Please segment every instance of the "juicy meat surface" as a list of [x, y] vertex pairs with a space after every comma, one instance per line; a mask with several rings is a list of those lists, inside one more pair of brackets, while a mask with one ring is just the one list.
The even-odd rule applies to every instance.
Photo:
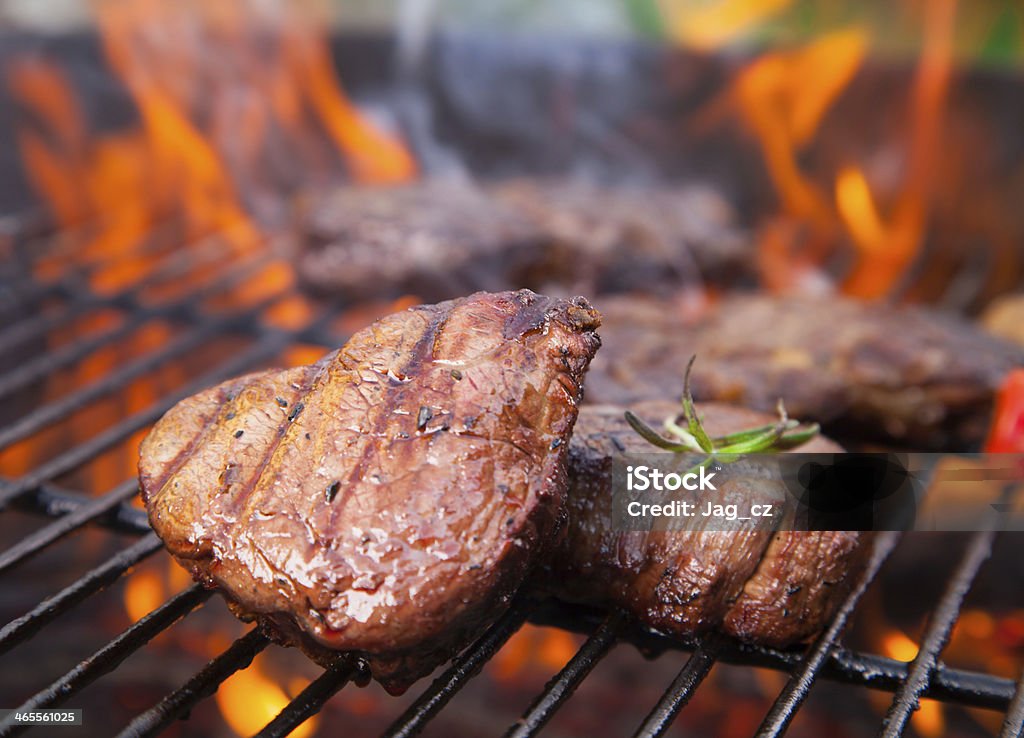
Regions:
[[967, 322], [929, 310], [864, 303], [835, 297], [821, 299], [739, 296], [724, 299], [696, 317], [685, 314], [674, 301], [665, 299], [614, 297], [602, 300], [604, 350], [596, 359], [587, 380], [587, 401], [601, 403], [626, 403], [681, 395], [684, 369], [691, 355], [697, 354], [692, 376], [695, 399], [731, 403], [770, 412], [781, 396], [792, 416], [820, 422], [839, 438], [872, 438], [921, 447], [960, 450], [983, 439], [995, 389], [1009, 370], [1024, 363], [1024, 349], [990, 336]]
[[[624, 421], [622, 406], [584, 406], [581, 410], [570, 449], [567, 535], [540, 578], [554, 595], [572, 601], [623, 608], [645, 624], [671, 634], [685, 637], [716, 628], [746, 641], [776, 646], [790, 645], [810, 638], [826, 623], [855, 582], [867, 559], [870, 535], [856, 532], [778, 531], [737, 522], [735, 529], [704, 529], [691, 523], [678, 530], [617, 531], [612, 519], [612, 462], [619, 453], [647, 453], [653, 449]], [[727, 405], [699, 404], [697, 409], [711, 435], [725, 434], [771, 422], [771, 416]], [[678, 403], [642, 402], [629, 408], [653, 425], [679, 412]], [[819, 437], [802, 446], [799, 451], [828, 453], [842, 450], [836, 444]], [[729, 495], [741, 491], [720, 486], [715, 501], [727, 502]]]
[[477, 290], [529, 288], [560, 294], [630, 291], [668, 291], [686, 283], [732, 284], [752, 277], [751, 243], [739, 235], [734, 212], [712, 193], [697, 188], [679, 189], [612, 188], [554, 179], [521, 179], [484, 187], [430, 180], [390, 188], [344, 187], [308, 196], [296, 210], [296, 229], [301, 243], [295, 261], [302, 283], [314, 292], [355, 299], [412, 293], [428, 299], [443, 299]]
[[396, 691], [445, 660], [500, 614], [528, 571], [546, 554], [564, 511], [565, 463], [585, 371], [600, 342], [595, 333], [600, 317], [582, 298], [556, 300], [526, 292], [483, 294], [393, 314], [357, 333], [342, 348], [310, 366], [252, 374], [224, 383], [178, 403], [156, 425], [141, 446], [140, 481], [151, 524], [173, 556], [201, 582], [221, 589], [239, 614], [260, 619], [279, 639], [302, 647], [323, 662], [339, 651], [356, 651], [367, 657], [374, 676]]

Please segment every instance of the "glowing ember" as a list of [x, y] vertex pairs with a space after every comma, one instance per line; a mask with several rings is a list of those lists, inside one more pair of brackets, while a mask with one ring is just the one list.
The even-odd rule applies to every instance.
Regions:
[[[944, 709], [941, 703], [933, 700], [922, 699], [918, 710], [914, 713], [910, 723], [918, 733], [926, 738], [937, 738], [945, 734], [945, 724]], [[881, 649], [884, 654], [899, 661], [910, 662], [916, 657], [919, 649], [917, 644], [901, 631], [894, 629], [884, 635], [881, 642]]]
[[125, 608], [132, 621], [137, 621], [161, 605], [165, 600], [167, 593], [162, 577], [156, 571], [139, 571], [126, 580], [124, 595]]
[[889, 657], [899, 661], [910, 662], [915, 658], [919, 650], [918, 645], [901, 631], [893, 629], [886, 634], [882, 640], [882, 652]]
[[[227, 724], [238, 736], [251, 736], [258, 732], [287, 706], [291, 698], [281, 686], [268, 676], [262, 657], [258, 655], [249, 668], [237, 672], [221, 684], [215, 695], [217, 704]], [[307, 738], [315, 733], [318, 721], [317, 717], [311, 717], [289, 734], [295, 738]], [[305, 687], [305, 683], [296, 683], [291, 686]]]
[[487, 668], [498, 681], [511, 681], [534, 671], [553, 673], [563, 667], [574, 655], [582, 643], [582, 638], [561, 630], [527, 624], [516, 632], [501, 651], [492, 659]]

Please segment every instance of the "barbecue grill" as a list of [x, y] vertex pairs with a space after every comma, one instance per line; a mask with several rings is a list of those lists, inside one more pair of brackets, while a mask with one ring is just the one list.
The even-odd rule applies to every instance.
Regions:
[[[18, 696], [0, 695], [0, 710], [87, 706], [75, 699], [86, 689], [101, 690], [132, 656], [149, 652], [158, 669], [160, 640], [178, 625], [210, 615], [213, 622], [238, 627], [221, 600], [195, 584], [165, 595], [125, 629], [91, 621], [88, 628], [110, 640], [78, 663], [60, 663], [56, 677], [31, 667], [25, 651], [44, 652], [49, 638], [82, 626], [82, 613], [105, 592], [137, 580], [144, 566], [168, 557], [137, 502], [138, 482], [123, 464], [97, 488], [93, 467], [112, 457], [134, 459], [138, 437], [179, 400], [235, 375], [335, 349], [360, 325], [395, 306], [364, 306], [303, 296], [291, 280], [289, 235], [271, 235], [241, 252], [230, 234], [215, 231], [193, 239], [172, 216], [114, 254], [83, 250], [96, 225], [85, 220], [70, 228], [32, 210], [24, 183], [0, 182], [0, 207], [17, 211], [0, 220], [0, 455], [21, 452], [17, 473], [0, 478], [0, 606], [14, 618], [0, 626], [0, 664], [19, 672]], [[418, 161], [488, 176], [553, 173], [653, 183], [700, 179], [744, 212], [743, 228], [772, 207], [759, 200], [769, 176], [749, 164], [755, 146], [728, 132], [705, 139], [680, 135], [682, 116], [706, 110], [743, 61], [615, 42], [563, 44], [457, 37], [438, 40], [414, 77], [395, 87], [394, 40], [351, 36], [333, 48], [349, 93], [400, 119]], [[867, 592], [892, 569], [900, 534], [880, 534], [866, 573], [820, 637], [805, 649], [782, 650], [746, 645], [718, 636], [680, 641], [640, 627], [625, 617], [520, 594], [505, 615], [448, 665], [392, 702], [388, 736], [414, 736], [459, 706], [449, 704], [529, 623], [583, 635], [582, 645], [525, 708], [500, 713], [510, 737], [543, 733], [618, 643], [661, 662], [682, 651], [685, 662], [658, 698], [633, 706], [635, 736], [668, 734], [698, 694], [715, 689], [708, 677], [717, 664], [731, 665], [747, 673], [768, 669], [784, 675], [756, 735], [782, 735], [798, 717], [816, 685], [828, 681], [850, 694], [884, 694], [890, 706], [876, 721], [881, 736], [907, 735], [921, 698], [1003, 714], [1001, 736], [1024, 736], [1024, 684], [986, 671], [945, 665], [943, 655], [973, 584], [989, 574], [1004, 583], [1013, 573], [988, 561], [1004, 532], [957, 534], [956, 562], [931, 573], [939, 594], [920, 605], [931, 612], [910, 661], [844, 643], [844, 633], [864, 609]], [[196, 734], [196, 717], [221, 685], [261, 656], [281, 649], [256, 627], [218, 647], [212, 659], [192, 674], [175, 674], [178, 687], [158, 698], [132, 701], [131, 716], [118, 735]], [[985, 242], [976, 254], [946, 253], [941, 245], [899, 288], [956, 309], [977, 310], [995, 294], [1019, 287], [1024, 260]], [[993, 156], [1008, 178], [1019, 164], [1019, 79], [980, 73], [959, 91], [968, 101], [957, 107], [1008, 128]], [[341, 657], [304, 687], [257, 735], [285, 737], [342, 691], [355, 689], [370, 676], [357, 658]], [[831, 134], [855, 150], [864, 116], [887, 121], [909, 87], [907, 68], [875, 68], [853, 86], [853, 103]], [[96, 38], [81, 36], [42, 44], [72, 70], [102, 67]], [[106, 88], [89, 121], [100, 131], [134, 118], [126, 91]], [[131, 388], [169, 367], [176, 370], [140, 401]], [[7, 98], [0, 99], [0, 141], [15, 139]], [[102, 372], [67, 379], [96, 357], [106, 357]], [[14, 38], [10, 54], [40, 47], [39, 39]], [[8, 719], [0, 721], [0, 737], [32, 730]], [[59, 560], [57, 577], [36, 565]], [[1018, 221], [1000, 235], [1014, 244]], [[135, 341], [152, 328], [159, 340]], [[496, 94], [505, 83], [519, 94]], [[876, 101], [878, 88], [896, 92]]]
[[[149, 557], [165, 555], [142, 510], [130, 504], [138, 485], [132, 478], [98, 496], [55, 483], [107, 450], [122, 446], [180, 399], [222, 379], [262, 366], [293, 344], [316, 345], [327, 351], [346, 338], [330, 328], [345, 308], [327, 303], [302, 326], [285, 330], [266, 319], [267, 309], [290, 295], [290, 288], [242, 308], [210, 309], [203, 304], [209, 298], [241, 287], [273, 260], [271, 247], [245, 260], [232, 260], [223, 243], [211, 238], [183, 249], [145, 247], [156, 262], [143, 282], [107, 295], [88, 288], [88, 275], [111, 264], [100, 262], [74, 267], [45, 282], [23, 279], [24, 261], [8, 259], [4, 297], [5, 325], [0, 337], [4, 352], [22, 351], [89, 310], [113, 310], [124, 318], [117, 327], [26, 358], [0, 376], [0, 396], [7, 398], [156, 320], [178, 324], [181, 330], [165, 345], [131, 359], [96, 381], [25, 412], [0, 429], [0, 447], [7, 448], [98, 400], [116, 394], [154, 367], [202, 349], [205, 344], [229, 338], [243, 339], [248, 347], [138, 411], [0, 485], [0, 508], [27, 512], [48, 522], [0, 552], [0, 572], [8, 586], [15, 586], [19, 566], [51, 546], [67, 545], [83, 528], [92, 527], [116, 542], [118, 551], [96, 567], [76, 572], [76, 579], [0, 629], [0, 653], [6, 653], [75, 617], [75, 608], [120, 579], [132, 576], [132, 568]], [[413, 736], [426, 726], [526, 621], [570, 629], [588, 636], [581, 648], [517, 720], [510, 716], [509, 736], [537, 735], [617, 641], [629, 641], [650, 652], [683, 649], [692, 655], [635, 731], [637, 736], [663, 736], [717, 662], [772, 668], [788, 674], [788, 681], [765, 718], [758, 735], [782, 735], [819, 678], [894, 694], [881, 729], [884, 736], [902, 735], [921, 697], [1006, 712], [1003, 737], [1024, 733], [1024, 683], [942, 665], [941, 656], [969, 588], [992, 550], [994, 532], [976, 532], [966, 538], [962, 555], [933, 609], [915, 659], [908, 664], [874, 653], [850, 651], [842, 645], [842, 631], [898, 540], [897, 533], [880, 535], [867, 573], [820, 638], [805, 651], [781, 651], [738, 644], [716, 637], [682, 643], [636, 627], [615, 614], [608, 616], [521, 596], [509, 611], [430, 684], [413, 686], [420, 694], [385, 733], [391, 736]], [[76, 693], [101, 678], [172, 625], [201, 608], [223, 607], [195, 584], [170, 598], [50, 684], [39, 684], [18, 710], [74, 705]], [[218, 685], [273, 644], [256, 628], [242, 636], [174, 691], [139, 713], [119, 735], [157, 735], [214, 692]], [[342, 658], [306, 687], [259, 735], [284, 737], [349, 683], [366, 677], [358, 661]], [[51, 238], [24, 232], [12, 234], [7, 247], [37, 258], [62, 256]], [[151, 305], [139, 297], [149, 284], [180, 281], [184, 291], [165, 301]], [[9, 319], [21, 304], [55, 299], [62, 302], [58, 310]], [[24, 728], [3, 722], [0, 735], [14, 735]], [[209, 282], [194, 279], [198, 271], [217, 275]]]

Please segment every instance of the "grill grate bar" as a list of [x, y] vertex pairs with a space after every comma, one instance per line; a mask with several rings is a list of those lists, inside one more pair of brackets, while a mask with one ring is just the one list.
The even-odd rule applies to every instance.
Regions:
[[[194, 585], [169, 600], [132, 625], [94, 654], [80, 663], [48, 687], [36, 694], [20, 706], [17, 711], [28, 711], [42, 709], [63, 703], [66, 699], [101, 676], [111, 671], [154, 637], [193, 610], [211, 596], [212, 592]], [[0, 722], [0, 737], [15, 735], [31, 726], [14, 724], [12, 712], [6, 719]]]
[[187, 354], [215, 336], [222, 334], [232, 327], [253, 319], [280, 297], [274, 296], [245, 311], [216, 318], [200, 324], [192, 330], [177, 337], [156, 351], [148, 352], [137, 359], [122, 366], [116, 371], [105, 374], [101, 379], [77, 391], [67, 395], [32, 412], [0, 431], [0, 450], [27, 437], [77, 411], [93, 401], [123, 388], [126, 383], [158, 367], [164, 362]]
[[679, 712], [686, 704], [709, 673], [716, 660], [716, 653], [719, 640], [716, 636], [711, 636], [695, 650], [670, 685], [663, 696], [651, 711], [634, 734], [635, 738], [641, 738], [661, 736], [668, 730]]
[[994, 530], [979, 531], [971, 538], [964, 555], [938, 605], [931, 615], [918, 653], [909, 666], [907, 678], [898, 690], [885, 718], [879, 735], [888, 738], [902, 735], [912, 714], [917, 708], [921, 697], [927, 689], [938, 664], [938, 657], [948, 641], [954, 624], [960, 612], [963, 600], [971, 586], [981, 566], [990, 556], [995, 535]]
[[123, 573], [160, 549], [163, 543], [153, 532], [90, 571], [56, 594], [44, 600], [29, 612], [0, 628], [0, 654], [4, 653], [35, 634], [50, 622], [90, 596], [116, 581]]
[[151, 287], [162, 282], [186, 276], [197, 267], [209, 266], [228, 253], [226, 245], [218, 239], [219, 250], [201, 248], [193, 259], [193, 252], [187, 249], [174, 250], [166, 261], [141, 280], [127, 289], [112, 295], [104, 295], [84, 290], [75, 290], [72, 297], [59, 314], [38, 314], [4, 328], [0, 333], [0, 352], [16, 346], [34, 337], [45, 335], [54, 330], [66, 326], [86, 312], [105, 307], [133, 307], [137, 299]]
[[36, 490], [44, 483], [85, 463], [102, 452], [125, 439], [132, 433], [155, 421], [177, 402], [207, 387], [225, 377], [235, 375], [252, 365], [269, 358], [286, 346], [288, 342], [288, 333], [266, 333], [263, 340], [251, 346], [233, 359], [208, 372], [158, 403], [129, 417], [86, 442], [54, 458], [13, 483], [9, 483], [0, 488], [0, 510], [16, 500]]
[[1021, 738], [1024, 734], [1024, 674], [1018, 682], [1015, 694], [1008, 710], [1007, 715], [1000, 732], [1000, 738]]
[[309, 685], [298, 695], [269, 723], [253, 738], [284, 738], [311, 716], [320, 710], [325, 703], [359, 673], [359, 667], [347, 658], [339, 658], [335, 663]]
[[185, 315], [199, 302], [235, 286], [271, 261], [268, 256], [249, 259], [247, 263], [182, 298], [163, 304], [133, 310], [124, 322], [112, 328], [98, 332], [27, 362], [0, 377], [0, 398], [9, 396], [58, 371], [79, 362], [90, 354], [122, 338], [128, 336], [153, 319], [168, 319]]
[[425, 690], [420, 696], [383, 734], [388, 738], [410, 738], [418, 734], [433, 717], [449, 702], [465, 683], [478, 674], [484, 665], [524, 623], [527, 615], [527, 608], [523, 600], [516, 600], [507, 612], [478, 639], [470, 648], [455, 659], [454, 663]]
[[759, 728], [757, 735], [763, 738], [784, 734], [793, 717], [806, 698], [817, 677], [827, 662], [829, 654], [835, 647], [849, 619], [863, 595], [899, 541], [899, 533], [887, 532], [875, 539], [871, 560], [859, 583], [846, 599], [824, 632], [809, 651], [792, 675]]
[[81, 505], [77, 510], [59, 518], [48, 525], [23, 538], [15, 545], [0, 553], [0, 574], [24, 561], [66, 535], [76, 530], [92, 520], [108, 512], [116, 506], [134, 497], [138, 490], [138, 480], [132, 479], [121, 484], [106, 494]]
[[545, 689], [522, 716], [507, 732], [508, 738], [525, 738], [537, 734], [556, 712], [572, 695], [579, 684], [610, 650], [614, 644], [623, 619], [620, 614], [614, 613], [608, 617], [559, 673], [546, 685]]
[[[91, 503], [95, 498], [91, 495], [68, 491], [51, 484], [43, 484], [31, 498], [19, 502], [19, 507], [28, 511], [52, 517], [60, 517], [77, 511], [81, 506]], [[112, 531], [137, 535], [149, 534], [151, 530], [145, 511], [123, 502], [92, 521]]]
[[185, 714], [200, 701], [216, 692], [220, 684], [237, 671], [247, 668], [255, 657], [269, 645], [270, 639], [258, 629], [254, 628], [233, 643], [228, 649], [212, 660], [180, 688], [167, 696], [154, 706], [136, 717], [118, 736], [122, 738], [157, 735], [166, 727]]
[[[964, 705], [1000, 711], [1006, 710], [1014, 694], [1015, 684], [1013, 680], [982, 673], [943, 667], [937, 671], [923, 696]], [[821, 672], [821, 676], [840, 683], [862, 686], [879, 691], [895, 692], [906, 679], [908, 671], [907, 663], [876, 654], [852, 651], [841, 647], [833, 650]], [[722, 663], [767, 668], [791, 673], [800, 666], [801, 653], [725, 640], [715, 657]], [[635, 645], [646, 653], [656, 654], [668, 651], [695, 651], [701, 644], [701, 640], [671, 638], [647, 629], [634, 627], [624, 630], [620, 638]], [[601, 620], [577, 609], [562, 605], [556, 610], [542, 606], [531, 614], [531, 622], [588, 634]]]

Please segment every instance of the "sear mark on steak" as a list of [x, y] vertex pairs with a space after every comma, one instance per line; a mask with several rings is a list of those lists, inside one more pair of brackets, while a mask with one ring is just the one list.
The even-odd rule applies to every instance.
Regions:
[[527, 572], [545, 555], [564, 514], [565, 464], [584, 373], [598, 345], [598, 314], [582, 299], [556, 300], [525, 292], [482, 294], [390, 315], [359, 332], [340, 349], [311, 366], [249, 374], [183, 400], [158, 422], [141, 446], [140, 479], [151, 524], [174, 557], [200, 581], [223, 592], [237, 615], [257, 619], [280, 641], [299, 646], [323, 664], [344, 650], [365, 656], [376, 679], [397, 692], [451, 656], [502, 612]]
[[[624, 407], [603, 405], [583, 406], [570, 447], [567, 535], [538, 576], [545, 590], [568, 601], [623, 608], [644, 624], [675, 636], [690, 636], [714, 628], [749, 642], [781, 647], [808, 640], [826, 624], [855, 582], [867, 561], [871, 533], [818, 531], [774, 531], [736, 523], [736, 529], [702, 530], [687, 522], [685, 530], [616, 531], [612, 518], [612, 460], [618, 453], [650, 453], [651, 447], [623, 420]], [[710, 435], [722, 435], [773, 421], [770, 416], [727, 405], [699, 404], [697, 408]], [[630, 407], [638, 416], [651, 420], [679, 414], [678, 404], [647, 401]], [[823, 438], [816, 438], [800, 448], [802, 452], [837, 452], [841, 447]], [[719, 494], [727, 498], [731, 490], [720, 485]]]
[[994, 394], [1007, 370], [1024, 364], [1024, 349], [984, 334], [970, 323], [926, 309], [869, 304], [833, 297], [824, 299], [742, 296], [723, 299], [697, 318], [687, 317], [672, 299], [612, 297], [602, 301], [604, 348], [588, 374], [588, 402], [623, 404], [681, 394], [686, 361], [696, 353], [692, 376], [693, 396], [698, 400], [732, 403], [770, 412], [781, 396], [792, 416], [820, 422], [835, 437], [885, 440], [924, 448], [961, 450], [983, 439]]

